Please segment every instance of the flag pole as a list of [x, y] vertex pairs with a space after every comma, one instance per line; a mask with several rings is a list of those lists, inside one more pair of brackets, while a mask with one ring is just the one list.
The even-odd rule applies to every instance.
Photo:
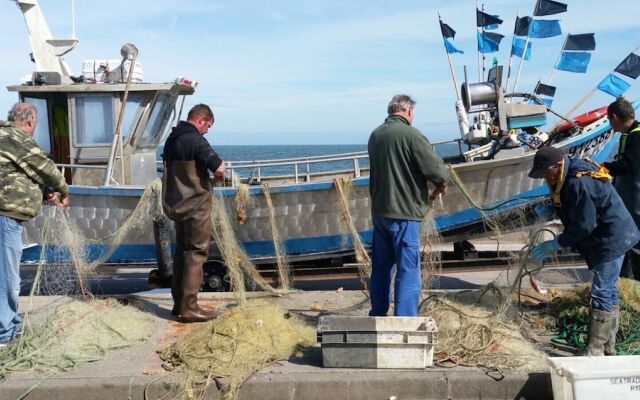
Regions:
[[[512, 62], [513, 58], [513, 49], [517, 24], [518, 24], [519, 16], [519, 9], [516, 15], [516, 20], [514, 28], [514, 32], [512, 36], [512, 42], [511, 51], [510, 53], [508, 65], [506, 82], [504, 86], [505, 89], [508, 88], [509, 81], [510, 79]], [[526, 53], [526, 47], [524, 50], [523, 57]]]
[[547, 85], [550, 85], [554, 76], [556, 71], [557, 71], [556, 67], [561, 58], [563, 52], [565, 47], [568, 40], [569, 33], [567, 33], [567, 35], [563, 44], [560, 52], [549, 76], [547, 83]]
[[[481, 68], [480, 63], [481, 65], [480, 58], [480, 49], [478, 45], [476, 44], [477, 50], [477, 55], [478, 75], [478, 82], [482, 82]], [[478, 10], [478, 0], [476, 0], [475, 5], [476, 3], [476, 18], [477, 20]], [[476, 27], [477, 35], [480, 35], [479, 28], [480, 27]], [[476, 42], [477, 42], [478, 39], [476, 37]]]
[[[486, 65], [486, 58], [485, 53], [482, 53], [482, 70], [481, 75], [480, 82], [483, 82], [484, 80], [486, 68], [485, 63]], [[482, 27], [482, 35], [483, 33], [483, 36], [486, 31], [484, 24]], [[485, 12], [484, 2], [483, 4], [482, 2], [482, 12]]]
[[524, 50], [523, 57], [521, 57], [519, 63], [518, 70], [514, 84], [513, 88], [512, 93], [515, 93], [520, 76], [524, 61], [524, 55], [526, 54], [526, 50], [528, 46], [530, 38], [530, 32], [532, 25], [533, 27], [534, 20], [533, 16], [534, 16], [538, 0], [536, 0], [536, 3], [534, 5], [534, 10], [532, 11], [532, 15], [530, 24], [527, 31], [527, 34], [524, 45]]
[[[445, 48], [445, 52], [447, 55], [448, 62], [450, 70], [452, 77], [454, 88], [454, 90], [456, 94], [457, 100], [461, 100], [460, 95], [458, 89], [458, 85], [454, 69], [452, 65], [452, 62], [450, 53]], [[441, 23], [441, 17], [438, 11], [438, 15], [439, 23]], [[447, 40], [445, 39], [443, 35], [443, 40]]]

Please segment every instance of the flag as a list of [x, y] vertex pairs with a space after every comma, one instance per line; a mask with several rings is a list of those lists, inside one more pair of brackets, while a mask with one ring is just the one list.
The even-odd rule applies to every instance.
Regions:
[[441, 19], [439, 22], [443, 38], [454, 38], [456, 33], [448, 24], [444, 23], [443, 23]]
[[477, 9], [477, 27], [485, 27], [491, 25], [498, 24], [498, 25], [502, 24], [503, 20], [499, 18], [483, 12]]
[[614, 71], [631, 78], [636, 79], [640, 74], [640, 57], [634, 53], [630, 53], [615, 69]]
[[457, 49], [447, 38], [443, 38], [446, 51], [450, 54], [455, 53], [459, 53], [464, 54], [464, 51]]
[[555, 67], [557, 70], [561, 70], [570, 72], [581, 73], [585, 73], [591, 57], [591, 53], [587, 52], [571, 52], [563, 51], [560, 58], [557, 63]]
[[543, 101], [548, 108], [552, 108], [551, 107], [553, 103], [553, 98], [543, 97], [539, 97], [539, 99]]
[[529, 36], [532, 38], [547, 38], [562, 35], [561, 26], [560, 28], [559, 20], [537, 20], [533, 19], [529, 28]]
[[500, 34], [490, 32], [486, 32], [482, 33], [477, 31], [478, 50], [482, 53], [490, 53], [495, 52], [499, 50], [499, 44], [504, 36]]
[[567, 10], [567, 4], [551, 0], [538, 0], [535, 7], [533, 15], [536, 16], [543, 16], [556, 14], [566, 12]]
[[551, 97], [555, 97], [556, 87], [554, 86], [543, 84], [542, 84], [539, 80], [534, 90], [535, 95], [536, 94], [543, 95]]
[[517, 17], [514, 30], [514, 35], [517, 36], [528, 36], [529, 34], [529, 29], [532, 19], [531, 17], [527, 16], [521, 18]]
[[565, 43], [563, 50], [567, 50], [588, 51], [595, 50], [596, 46], [595, 38], [594, 37], [594, 33], [590, 33], [588, 34], [581, 34], [573, 35], [569, 34]]
[[[484, 29], [487, 30], [495, 30], [499, 28], [499, 24], [497, 23], [493, 24], [492, 24], [484, 26]], [[493, 17], [498, 18], [499, 18], [499, 15], [492, 15]]]
[[[514, 37], [512, 43], [511, 54], [521, 58], [524, 50], [525, 42], [526, 42], [523, 38]], [[530, 60], [531, 54], [532, 43], [528, 41], [524, 59], [525, 60]]]
[[613, 97], [617, 97], [624, 93], [630, 86], [630, 84], [618, 77], [612, 74], [608, 74], [597, 86], [598, 89], [613, 96]]

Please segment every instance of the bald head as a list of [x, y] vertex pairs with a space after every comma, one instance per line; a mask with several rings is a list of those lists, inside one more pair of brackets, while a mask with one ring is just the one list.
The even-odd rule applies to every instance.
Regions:
[[8, 121], [12, 122], [25, 132], [30, 136], [32, 135], [36, 125], [37, 119], [37, 113], [35, 108], [31, 104], [23, 102], [15, 104], [11, 109], [8, 114]]

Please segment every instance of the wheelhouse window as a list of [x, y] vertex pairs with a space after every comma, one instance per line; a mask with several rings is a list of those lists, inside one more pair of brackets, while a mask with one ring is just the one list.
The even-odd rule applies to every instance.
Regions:
[[73, 103], [75, 120], [75, 145], [80, 146], [110, 146], [115, 129], [114, 102], [114, 97], [109, 94], [91, 94], [89, 95], [75, 95]]
[[34, 106], [37, 113], [37, 123], [33, 134], [33, 138], [41, 149], [46, 153], [51, 154], [52, 147], [51, 146], [51, 141], [49, 129], [49, 117], [47, 103], [46, 99], [31, 97], [25, 97], [24, 101]]
[[142, 93], [129, 93], [127, 97], [126, 105], [122, 121], [121, 131], [123, 138], [127, 138], [133, 134], [137, 126], [142, 107], [148, 103], [148, 96]]
[[164, 129], [173, 110], [173, 102], [170, 101], [170, 94], [159, 94], [156, 100], [143, 133], [138, 144], [141, 147], [156, 146], [159, 139], [162, 135]]

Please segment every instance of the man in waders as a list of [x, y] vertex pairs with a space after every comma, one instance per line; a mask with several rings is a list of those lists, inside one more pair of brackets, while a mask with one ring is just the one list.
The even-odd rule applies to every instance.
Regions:
[[620, 320], [620, 312], [616, 285], [625, 253], [640, 240], [640, 234], [631, 216], [611, 183], [611, 177], [605, 169], [588, 160], [568, 158], [560, 149], [549, 146], [536, 151], [533, 168], [528, 175], [532, 178], [544, 178], [549, 186], [553, 203], [565, 228], [555, 239], [543, 242], [532, 249], [531, 254], [534, 259], [541, 261], [550, 256], [557, 250], [563, 248], [573, 248], [582, 255], [593, 275], [591, 291], [591, 306], [588, 330], [588, 345], [578, 354], [592, 356], [615, 355], [615, 342]]
[[207, 105], [198, 104], [189, 111], [187, 121], [180, 121], [172, 131], [164, 145], [163, 206], [165, 214], [174, 221], [176, 240], [172, 278], [172, 295], [174, 302], [172, 313], [181, 322], [187, 323], [208, 321], [213, 318], [214, 314], [201, 309], [196, 301], [203, 279], [203, 264], [207, 260], [211, 233], [212, 189], [209, 171], [219, 178], [224, 176], [224, 162], [212, 148], [204, 136], [214, 123], [214, 114]]
[[[611, 126], [614, 132], [621, 132], [618, 151], [615, 161], [602, 163], [614, 178], [613, 184], [635, 222], [637, 227], [640, 227], [640, 123], [636, 121], [633, 106], [621, 96], [608, 106], [607, 114]], [[640, 280], [640, 242], [626, 254], [621, 273], [622, 277]]]

